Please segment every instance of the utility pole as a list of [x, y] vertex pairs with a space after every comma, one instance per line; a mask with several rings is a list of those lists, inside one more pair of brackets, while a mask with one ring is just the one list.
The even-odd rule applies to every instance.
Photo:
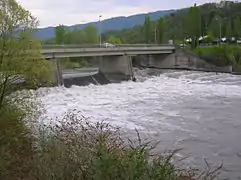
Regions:
[[102, 34], [101, 25], [101, 21], [102, 15], [100, 15], [99, 18], [99, 42], [100, 48], [102, 45]]

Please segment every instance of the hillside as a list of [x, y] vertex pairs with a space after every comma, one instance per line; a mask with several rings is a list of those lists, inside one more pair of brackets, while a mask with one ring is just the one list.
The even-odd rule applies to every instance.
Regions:
[[[222, 28], [221, 29], [222, 37], [241, 37], [241, 2], [226, 1], [225, 3], [216, 4], [214, 3], [203, 4], [203, 5], [197, 7], [198, 14], [196, 20], [192, 18], [195, 18], [189, 13], [189, 8], [178, 10], [175, 12], [171, 13], [164, 18], [164, 42], [167, 42], [168, 39], [182, 40], [191, 35], [187, 33], [191, 31], [195, 28], [198, 29], [196, 35], [201, 36], [206, 34], [210, 34], [215, 37], [220, 37], [220, 23]], [[104, 34], [105, 39], [111, 36], [117, 37], [121, 39], [123, 43], [145, 43], [145, 37], [142, 24], [141, 26], [135, 26], [134, 28], [121, 30], [122, 31], [109, 31]], [[155, 30], [157, 26], [157, 21], [153, 21], [151, 28], [151, 43], [155, 43]]]
[[[137, 26], [143, 24], [144, 22], [145, 17], [147, 14], [136, 14], [138, 15], [134, 15], [126, 17], [118, 17], [105, 20], [102, 21], [102, 32], [104, 32], [112, 30], [119, 30], [132, 28], [135, 26]], [[50, 39], [54, 37], [54, 27], [46, 27], [48, 28], [44, 28], [38, 29], [39, 30], [35, 33], [35, 37], [42, 40]], [[165, 10], [163, 11], [159, 11], [148, 13], [148, 14], [150, 17], [153, 21], [158, 19], [159, 18], [172, 13], [176, 11], [177, 10]], [[89, 22], [91, 23], [72, 25], [74, 26], [67, 26], [67, 29], [71, 30], [72, 29], [76, 28], [81, 29], [86, 26], [90, 25], [96, 28], [98, 28], [99, 24], [99, 22]]]

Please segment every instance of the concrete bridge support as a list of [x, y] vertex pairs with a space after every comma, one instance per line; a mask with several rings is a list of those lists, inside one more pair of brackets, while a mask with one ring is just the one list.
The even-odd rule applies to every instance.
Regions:
[[56, 86], [60, 86], [64, 85], [63, 76], [62, 69], [60, 64], [60, 60], [58, 59], [54, 59], [56, 58], [52, 59], [53, 64], [54, 68], [54, 85]]
[[130, 56], [122, 55], [120, 56], [104, 56], [100, 58], [99, 70], [106, 75], [110, 82], [119, 82], [125, 80], [129, 80], [133, 79], [134, 75], [133, 70], [131, 57]]
[[175, 68], [177, 64], [177, 57], [175, 53], [171, 54], [161, 54], [149, 55], [148, 60], [149, 58], [149, 65], [150, 67], [161, 68]]

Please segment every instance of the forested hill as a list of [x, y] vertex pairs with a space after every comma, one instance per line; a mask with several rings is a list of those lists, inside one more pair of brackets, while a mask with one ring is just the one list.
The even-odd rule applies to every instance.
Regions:
[[[127, 28], [133, 28], [134, 26], [143, 24], [145, 17], [148, 14], [150, 16], [151, 20], [156, 20], [159, 18], [174, 12], [177, 10], [162, 10], [164, 11], [149, 12], [151, 13], [143, 14], [139, 14], [126, 17], [117, 17], [109, 19], [103, 20], [102, 23], [102, 31], [105, 32], [111, 30], [121, 30]], [[53, 38], [55, 34], [55, 27], [46, 27], [48, 28], [44, 28], [38, 29], [35, 35], [36, 38], [43, 40], [45, 40]], [[78, 29], [82, 29], [82, 28], [90, 25], [96, 28], [98, 28], [99, 24], [99, 22], [89, 22], [91, 23], [82, 24], [78, 24], [71, 26], [67, 26], [66, 29], [68, 30], [72, 30], [76, 28]]]
[[[181, 40], [189, 36], [199, 36], [208, 34], [214, 37], [220, 37], [220, 24], [222, 37], [241, 37], [241, 2], [225, 1], [221, 1], [219, 4], [215, 3], [210, 3], [206, 4], [193, 8], [188, 8], [179, 10], [168, 15], [164, 17], [162, 24], [164, 30], [163, 41], [167, 41], [169, 39], [177, 39]], [[146, 35], [147, 31], [145, 26], [135, 26], [134, 28], [121, 30], [122, 31], [110, 31], [105, 33], [103, 37], [107, 38], [111, 35], [117, 37], [121, 39], [123, 43], [146, 43], [146, 36], [149, 36], [151, 43], [155, 41], [155, 32], [157, 33], [156, 36], [158, 36], [158, 21], [152, 21], [150, 26], [152, 30], [148, 30], [149, 35]]]

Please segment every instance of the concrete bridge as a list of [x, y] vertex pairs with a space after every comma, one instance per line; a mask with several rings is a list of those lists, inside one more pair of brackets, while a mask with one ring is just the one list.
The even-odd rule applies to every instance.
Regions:
[[136, 45], [117, 45], [119, 46], [104, 48], [106, 47], [99, 47], [96, 45], [86, 45], [82, 46], [76, 45], [48, 45], [42, 47], [41, 52], [45, 58], [53, 61], [56, 65], [56, 79], [58, 82], [58, 84], [63, 84], [63, 81], [60, 64], [59, 65], [58, 59], [62, 58], [71, 57], [94, 57], [100, 61], [99, 66], [99, 70], [103, 73], [110, 79], [114, 76], [117, 76], [124, 80], [129, 80], [134, 77], [132, 65], [132, 57], [135, 56], [146, 55], [151, 56], [152, 61], [158, 61], [162, 60], [175, 52], [175, 46], [170, 44], [152, 45], [138, 44]]
[[208, 63], [194, 54], [191, 54], [186, 51], [182, 49], [178, 49], [173, 45], [168, 44], [156, 45], [137, 44], [133, 45], [121, 45], [114, 47], [99, 47], [99, 45], [54, 45], [42, 46], [41, 52], [46, 59], [51, 59], [55, 63], [56, 71], [56, 78], [57, 84], [63, 84], [63, 78], [59, 61], [57, 60], [66, 57], [92, 57], [99, 61], [99, 71], [111, 82], [116, 82], [124, 80], [130, 80], [134, 78], [133, 67], [132, 62], [139, 65], [143, 67], [149, 67], [167, 69], [181, 69], [194, 70], [207, 71], [226, 72], [230, 72], [230, 67], [217, 67], [214, 65]]
[[97, 47], [93, 46], [93, 47], [67, 45], [65, 46], [58, 45], [55, 45], [51, 46], [43, 46], [41, 53], [46, 57], [62, 58], [67, 57], [83, 57], [110, 56], [122, 56], [129, 55], [127, 56], [136, 55], [141, 55], [162, 54], [169, 54], [173, 53], [175, 49], [174, 45], [156, 45], [148, 46], [142, 45], [144, 46], [131, 46], [127, 47], [122, 45], [122, 46], [103, 48], [105, 47]]

